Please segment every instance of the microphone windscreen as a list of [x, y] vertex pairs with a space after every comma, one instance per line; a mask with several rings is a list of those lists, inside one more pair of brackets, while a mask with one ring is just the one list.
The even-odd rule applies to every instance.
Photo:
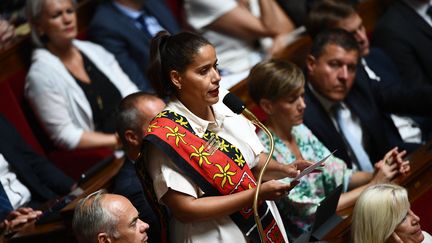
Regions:
[[244, 104], [238, 97], [231, 93], [228, 93], [223, 99], [223, 103], [235, 113], [237, 114], [241, 114], [245, 108], [246, 108]]

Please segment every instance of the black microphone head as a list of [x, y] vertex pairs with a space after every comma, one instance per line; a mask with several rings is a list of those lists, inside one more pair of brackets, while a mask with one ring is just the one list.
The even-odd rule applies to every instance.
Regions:
[[238, 97], [231, 93], [228, 93], [223, 99], [223, 103], [235, 113], [237, 114], [241, 114], [246, 107], [245, 106], [243, 102]]

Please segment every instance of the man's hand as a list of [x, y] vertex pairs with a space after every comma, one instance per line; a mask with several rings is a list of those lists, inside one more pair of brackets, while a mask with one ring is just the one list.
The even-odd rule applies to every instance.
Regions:
[[20, 230], [26, 226], [32, 223], [41, 215], [42, 215], [42, 212], [38, 210], [34, 210], [31, 208], [17, 208], [19, 209], [13, 211], [9, 213], [8, 217], [1, 223], [0, 224], [0, 228], [4, 229], [5, 233], [7, 234], [19, 231]]

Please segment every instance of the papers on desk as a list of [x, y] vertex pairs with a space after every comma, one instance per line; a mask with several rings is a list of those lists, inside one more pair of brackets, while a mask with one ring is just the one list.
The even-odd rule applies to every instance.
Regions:
[[305, 169], [294, 178], [293, 181], [298, 180], [302, 177], [310, 173], [316, 169], [317, 167], [322, 165], [325, 161], [327, 159], [338, 150], [334, 150], [333, 152], [326, 156], [324, 158], [308, 167]]

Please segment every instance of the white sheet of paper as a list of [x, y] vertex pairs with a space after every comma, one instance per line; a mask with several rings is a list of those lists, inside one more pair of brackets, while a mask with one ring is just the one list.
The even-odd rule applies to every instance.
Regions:
[[302, 177], [308, 174], [318, 167], [318, 166], [322, 165], [325, 161], [327, 159], [338, 150], [334, 150], [334, 151], [319, 161], [313, 164], [302, 171], [294, 179], [294, 180], [298, 180]]

